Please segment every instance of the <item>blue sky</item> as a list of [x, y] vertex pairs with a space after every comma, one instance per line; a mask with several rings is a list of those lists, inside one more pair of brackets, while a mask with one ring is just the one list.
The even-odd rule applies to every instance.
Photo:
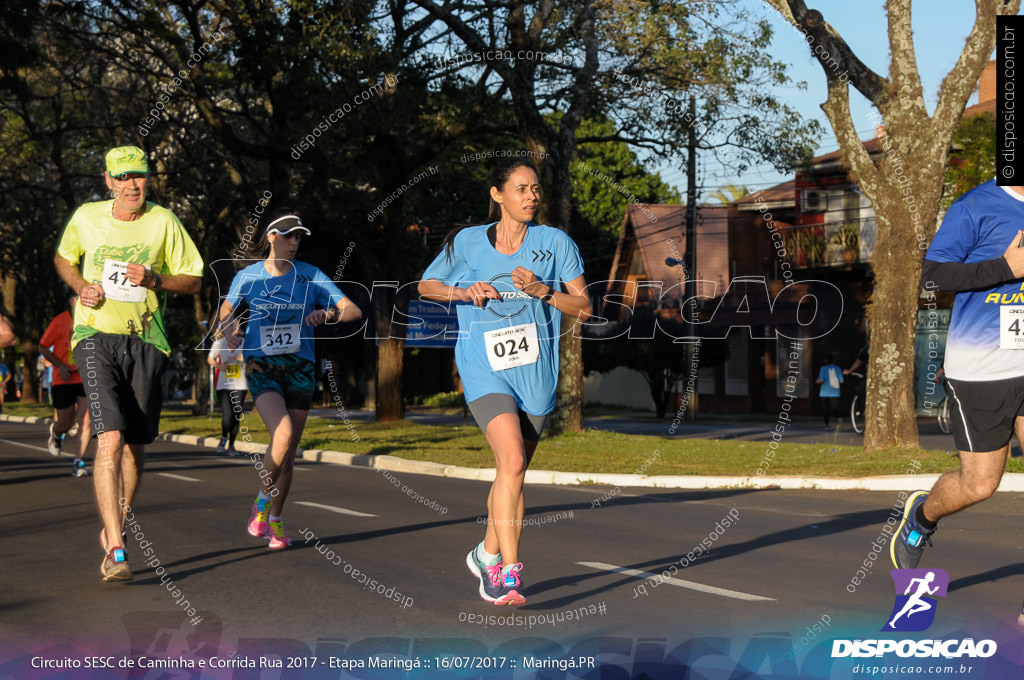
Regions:
[[[942, 80], [954, 65], [975, 20], [975, 4], [967, 0], [919, 0], [913, 4], [914, 39], [926, 102], [932, 112]], [[793, 80], [806, 82], [807, 89], [779, 88], [776, 95], [806, 117], [817, 119], [827, 132], [819, 142], [816, 156], [837, 149], [838, 145], [820, 104], [826, 99], [826, 80], [822, 69], [798, 34], [771, 8], [761, 0], [739, 0], [741, 5], [770, 20], [774, 30], [772, 53], [775, 58], [789, 65], [789, 74]], [[811, 0], [807, 5], [820, 11], [828, 22], [840, 33], [864, 63], [884, 77], [888, 76], [889, 54], [886, 19], [882, 0], [863, 2], [840, 2], [833, 0]], [[708, 159], [700, 176], [703, 187], [702, 199], [726, 183], [745, 185], [754, 190], [786, 181], [793, 176], [780, 174], [768, 164], [751, 169], [741, 175]], [[872, 106], [851, 86], [851, 104], [853, 116], [863, 140], [871, 136], [874, 127], [867, 118]], [[657, 168], [665, 181], [676, 186], [685, 197], [686, 178], [684, 169], [659, 164]], [[976, 103], [976, 95], [967, 104]]]

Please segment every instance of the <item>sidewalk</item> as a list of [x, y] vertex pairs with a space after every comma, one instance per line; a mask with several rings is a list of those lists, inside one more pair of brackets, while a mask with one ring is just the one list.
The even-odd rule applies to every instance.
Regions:
[[[690, 489], [740, 488], [745, 489], [804, 489], [893, 491], [931, 488], [939, 474], [881, 476], [858, 478], [795, 476], [650, 476], [630, 474], [561, 472], [546, 470], [528, 470], [525, 481], [530, 484], [569, 485], [595, 484], [620, 487]], [[325, 463], [373, 468], [381, 470], [493, 482], [495, 472], [494, 468], [473, 468], [422, 461], [413, 461], [387, 455], [363, 455], [331, 450], [299, 449], [298, 454], [303, 460]], [[706, 438], [760, 440], [770, 440], [768, 424], [746, 423], [731, 425], [727, 423], [700, 423], [678, 428], [676, 438]], [[654, 434], [635, 430], [667, 429], [663, 423], [646, 423], [602, 417], [584, 419], [585, 427], [623, 432], [619, 427], [629, 427], [630, 434]], [[162, 433], [157, 440], [215, 449], [220, 438]], [[833, 433], [800, 422], [787, 430], [787, 439], [798, 434], [812, 441], [832, 441]], [[406, 418], [420, 423], [462, 425], [462, 417], [437, 413], [410, 412]], [[1024, 492], [1024, 473], [1005, 473], [998, 490], [1002, 492]], [[50, 418], [0, 415], [0, 420], [40, 424], [52, 422]], [[373, 412], [363, 410], [346, 412], [351, 420], [372, 420]], [[263, 454], [268, 446], [254, 443], [241, 455]], [[326, 418], [338, 417], [333, 409], [313, 409], [311, 415]], [[863, 440], [860, 435], [839, 432], [839, 436]], [[953, 446], [951, 437], [943, 434], [949, 446]], [[718, 432], [721, 436], [711, 437], [709, 432]], [[925, 438], [922, 427], [922, 446]]]

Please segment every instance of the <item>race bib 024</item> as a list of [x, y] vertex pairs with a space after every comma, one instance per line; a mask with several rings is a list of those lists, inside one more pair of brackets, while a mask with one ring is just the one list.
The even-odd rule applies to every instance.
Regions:
[[483, 336], [490, 365], [493, 370], [499, 371], [535, 363], [539, 358], [539, 347], [536, 324], [530, 323], [486, 332]]

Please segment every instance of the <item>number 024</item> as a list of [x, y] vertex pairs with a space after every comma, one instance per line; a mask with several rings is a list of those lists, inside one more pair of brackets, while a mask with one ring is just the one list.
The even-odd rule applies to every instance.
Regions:
[[[497, 357], [502, 358], [507, 355], [511, 357], [517, 355], [520, 351], [529, 352], [529, 346], [526, 338], [524, 337], [519, 342], [517, 347], [516, 341], [511, 339], [498, 343], [493, 346], [493, 351]], [[506, 350], [506, 343], [508, 347]]]

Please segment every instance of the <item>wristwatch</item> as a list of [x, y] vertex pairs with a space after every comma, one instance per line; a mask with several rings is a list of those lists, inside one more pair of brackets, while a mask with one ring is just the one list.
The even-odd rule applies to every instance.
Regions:
[[162, 280], [159, 274], [153, 271], [150, 266], [147, 265], [145, 266], [146, 274], [153, 274], [153, 285], [149, 288], [155, 291], [161, 286]]
[[552, 286], [549, 286], [549, 290], [546, 294], [539, 298], [542, 302], [546, 302], [550, 301], [553, 297], [554, 290]]

